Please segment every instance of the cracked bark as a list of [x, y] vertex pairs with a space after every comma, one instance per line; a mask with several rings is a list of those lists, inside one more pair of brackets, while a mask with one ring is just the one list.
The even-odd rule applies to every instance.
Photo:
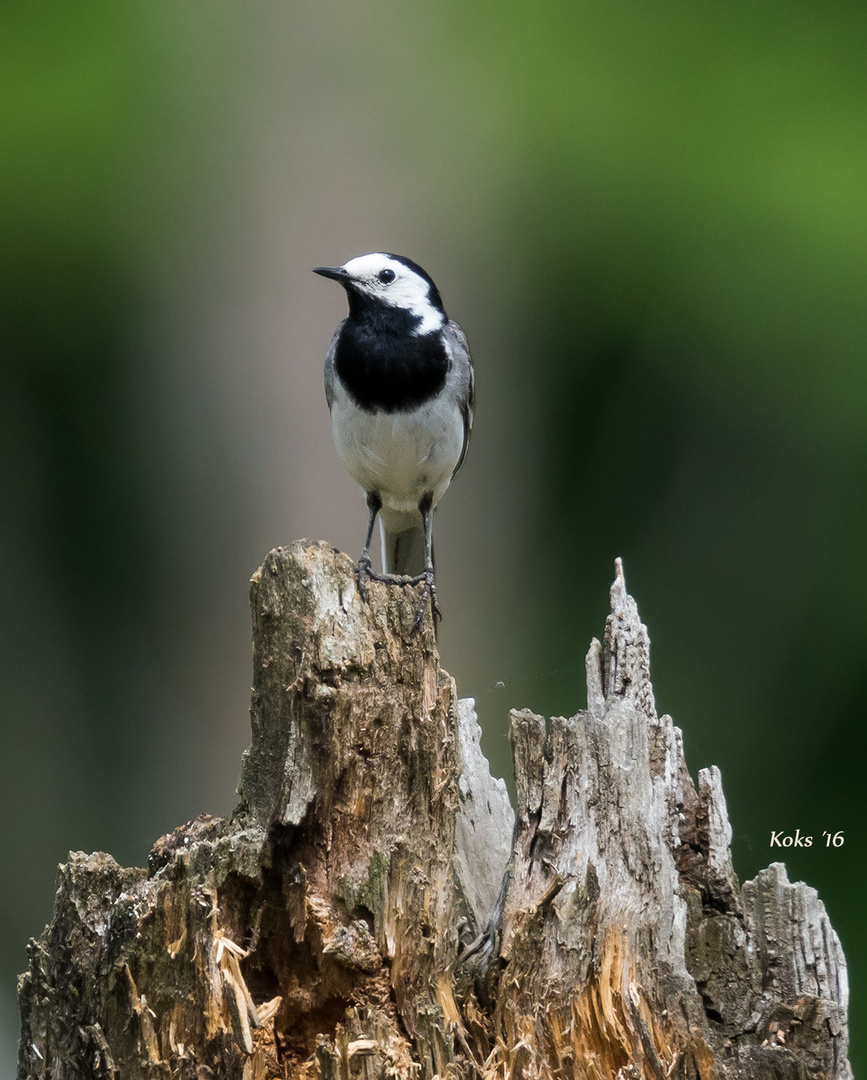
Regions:
[[523, 709], [510, 715], [517, 788], [516, 811], [482, 755], [472, 701], [458, 701], [453, 680], [440, 669], [430, 621], [413, 634], [417, 592], [372, 582], [367, 606], [358, 600], [350, 559], [324, 544], [304, 541], [271, 553], [252, 581], [254, 656], [252, 742], [242, 761], [237, 808], [230, 819], [198, 818], [157, 842], [144, 869], [122, 869], [109, 855], [73, 853], [60, 868], [53, 921], [29, 947], [30, 965], [20, 982], [19, 1078], [353, 1078], [696, 1078], [847, 1078], [847, 966], [816, 891], [789, 880], [776, 863], [741, 888], [731, 868], [728, 819], [718, 769], [701, 770], [696, 788], [685, 766], [680, 731], [656, 710], [649, 674], [649, 641], [618, 564], [603, 642], [593, 641], [587, 659], [588, 709], [547, 720]]

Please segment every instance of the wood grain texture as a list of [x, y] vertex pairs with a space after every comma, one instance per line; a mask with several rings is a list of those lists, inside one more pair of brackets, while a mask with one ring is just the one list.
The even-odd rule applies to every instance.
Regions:
[[237, 807], [230, 820], [200, 817], [157, 842], [145, 870], [121, 868], [109, 855], [73, 853], [60, 869], [53, 921], [30, 947], [30, 965], [20, 981], [22, 1024], [18, 1078], [183, 1078], [233, 1080], [466, 1077], [613, 1080], [672, 1077], [701, 1079], [848, 1078], [846, 961], [819, 897], [776, 863], [740, 888], [730, 860], [731, 833], [718, 769], [702, 770], [695, 785], [686, 768], [680, 731], [656, 709], [650, 677], [649, 640], [618, 563], [605, 632], [587, 656], [588, 707], [569, 718], [546, 719], [522, 709], [511, 714], [517, 809], [481, 754], [476, 714], [440, 667], [430, 621], [412, 631], [420, 592], [371, 582], [369, 605], [359, 600], [350, 559], [324, 544], [303, 541], [271, 553], [251, 582], [254, 635], [252, 742], [242, 761]]

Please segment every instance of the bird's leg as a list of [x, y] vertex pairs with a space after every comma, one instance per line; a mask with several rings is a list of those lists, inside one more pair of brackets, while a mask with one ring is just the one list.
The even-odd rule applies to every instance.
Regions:
[[359, 593], [363, 601], [367, 602], [367, 596], [366, 583], [373, 575], [369, 553], [375, 522], [382, 505], [381, 499], [377, 491], [366, 492], [366, 497], [369, 514], [368, 526], [365, 543], [361, 556], [356, 565], [356, 576]]
[[438, 604], [436, 595], [433, 553], [432, 526], [433, 513], [432, 502], [432, 494], [428, 493], [424, 496], [419, 505], [424, 533], [425, 545], [425, 568], [423, 574], [417, 579], [424, 582], [425, 588], [422, 602], [416, 614], [414, 628], [418, 627], [422, 620], [429, 595], [434, 625], [437, 619], [442, 619], [442, 614]]
[[403, 575], [379, 574], [373, 570], [369, 552], [376, 520], [382, 505], [381, 498], [377, 491], [366, 492], [369, 514], [368, 527], [363, 551], [356, 565], [356, 576], [359, 593], [364, 602], [368, 602], [367, 583], [372, 580], [404, 586], [424, 583], [425, 587], [423, 599], [415, 617], [414, 630], [420, 625], [429, 596], [434, 619], [442, 618], [436, 596], [433, 555], [432, 532], [432, 493], [425, 494], [419, 505], [425, 540], [425, 569], [420, 575]]

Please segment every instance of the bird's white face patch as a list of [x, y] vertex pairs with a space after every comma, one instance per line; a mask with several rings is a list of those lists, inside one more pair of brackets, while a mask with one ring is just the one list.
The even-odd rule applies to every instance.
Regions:
[[382, 302], [408, 311], [421, 320], [415, 333], [424, 334], [440, 328], [446, 321], [444, 314], [431, 303], [428, 282], [404, 264], [382, 253], [373, 253], [350, 259], [342, 268], [351, 275], [356, 289]]

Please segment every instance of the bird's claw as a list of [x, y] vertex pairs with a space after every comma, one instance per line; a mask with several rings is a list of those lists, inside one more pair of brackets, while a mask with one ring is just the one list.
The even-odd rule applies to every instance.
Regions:
[[361, 598], [364, 603], [368, 603], [368, 597], [366, 585], [369, 580], [376, 578], [369, 558], [363, 555], [357, 562], [355, 570], [358, 591]]
[[417, 630], [421, 624], [429, 597], [434, 625], [437, 619], [442, 620], [442, 613], [439, 607], [437, 599], [434, 574], [433, 569], [428, 569], [416, 579], [418, 583], [424, 582], [425, 586], [422, 601], [416, 613], [413, 630]]

